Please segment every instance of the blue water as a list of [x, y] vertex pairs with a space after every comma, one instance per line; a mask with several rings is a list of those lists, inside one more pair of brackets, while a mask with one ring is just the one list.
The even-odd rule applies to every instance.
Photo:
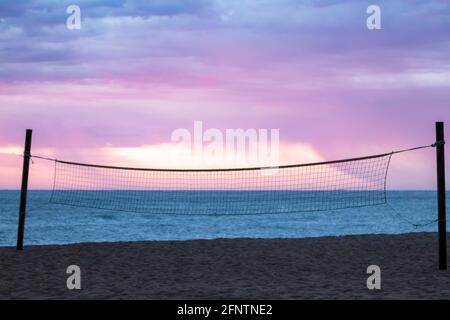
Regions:
[[[366, 234], [394, 234], [423, 231], [433, 232], [437, 230], [436, 222], [416, 229], [411, 223], [423, 223], [436, 219], [436, 193], [425, 191], [393, 191], [388, 193], [389, 205], [329, 211], [267, 215], [233, 216], [157, 215], [145, 213], [133, 213], [74, 207], [61, 205], [49, 204], [50, 191], [29, 191], [25, 235], [25, 245], [38, 244], [60, 244], [85, 242], [153, 240], [179, 240], [248, 237], [253, 238], [287, 238]], [[18, 213], [19, 191], [0, 191], [0, 246], [13, 246], [16, 242]]]

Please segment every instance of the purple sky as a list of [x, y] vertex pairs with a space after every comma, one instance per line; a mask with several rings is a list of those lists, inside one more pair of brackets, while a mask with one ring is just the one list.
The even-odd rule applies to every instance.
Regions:
[[[279, 128], [281, 143], [282, 162], [300, 162], [306, 157], [300, 153], [310, 150], [322, 160], [363, 155], [434, 142], [434, 121], [439, 120], [450, 122], [450, 5], [448, 1], [377, 1], [219, 0], [158, 0], [145, 2], [136, 0], [57, 1], [41, 0], [19, 1], [2, 0], [0, 7], [0, 153], [18, 152], [22, 147], [25, 128], [34, 128], [34, 152], [71, 160], [151, 166], [154, 159], [119, 156], [127, 149], [134, 155], [156, 149], [169, 142], [171, 133], [178, 128], [193, 128], [193, 120], [202, 120], [206, 128]], [[392, 188], [434, 188], [433, 151], [429, 151], [395, 159], [390, 182]], [[20, 159], [0, 154], [0, 189], [19, 186]], [[82, 30], [68, 30], [66, 9], [71, 3], [81, 6]], [[381, 7], [382, 30], [368, 30], [366, 8], [373, 3]], [[51, 176], [45, 170], [32, 181], [36, 187], [45, 186]]]

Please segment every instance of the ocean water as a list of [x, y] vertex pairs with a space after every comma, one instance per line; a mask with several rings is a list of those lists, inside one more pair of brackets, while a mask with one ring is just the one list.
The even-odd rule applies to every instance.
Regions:
[[[436, 219], [436, 193], [429, 191], [388, 191], [388, 205], [328, 211], [256, 215], [220, 216], [208, 216], [137, 213], [75, 207], [48, 203], [51, 191], [32, 191], [28, 192], [28, 206], [25, 233], [25, 245], [78, 243], [83, 242], [101, 242], [155, 240], [174, 240], [232, 238], [292, 238], [368, 234], [397, 234], [411, 232], [436, 232], [438, 223], [434, 222], [418, 228], [413, 225], [430, 222]], [[16, 242], [19, 198], [19, 191], [8, 190], [0, 192], [0, 246], [14, 246]]]

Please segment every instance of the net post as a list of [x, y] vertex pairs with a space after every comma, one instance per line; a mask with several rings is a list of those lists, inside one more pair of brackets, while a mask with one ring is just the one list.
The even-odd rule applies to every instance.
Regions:
[[26, 207], [28, 186], [29, 168], [31, 153], [32, 130], [27, 128], [26, 133], [23, 164], [22, 177], [21, 191], [20, 200], [19, 219], [18, 226], [17, 243], [16, 250], [23, 250], [24, 231], [25, 223]]
[[438, 207], [438, 226], [439, 248], [439, 270], [447, 270], [447, 245], [446, 222], [446, 193], [445, 170], [445, 147], [444, 126], [444, 122], [436, 122], [436, 142], [437, 164], [437, 185]]

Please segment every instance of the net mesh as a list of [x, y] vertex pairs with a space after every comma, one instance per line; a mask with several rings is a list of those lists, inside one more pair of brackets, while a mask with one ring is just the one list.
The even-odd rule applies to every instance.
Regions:
[[82, 164], [55, 160], [55, 180], [51, 203], [110, 210], [158, 214], [201, 215], [235, 215], [274, 214], [333, 210], [356, 207], [380, 205], [386, 203], [386, 179], [392, 153], [376, 156], [323, 163], [266, 168], [229, 169], [215, 170], [175, 170], [123, 168]]

